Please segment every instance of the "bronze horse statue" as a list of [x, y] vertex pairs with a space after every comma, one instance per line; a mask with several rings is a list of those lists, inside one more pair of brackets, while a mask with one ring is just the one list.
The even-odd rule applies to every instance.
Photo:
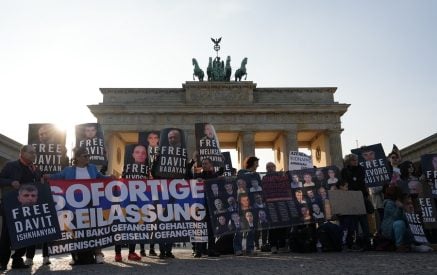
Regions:
[[242, 77], [245, 76], [245, 81], [247, 78], [246, 66], [247, 62], [247, 57], [246, 57], [242, 60], [241, 65], [241, 67], [240, 68], [236, 70], [235, 75], [235, 81], [241, 81]]
[[201, 81], [202, 82], [204, 77], [204, 73], [202, 69], [200, 68], [196, 59], [194, 57], [192, 60], [193, 67], [194, 65], [193, 79], [194, 81], [196, 76], [200, 82]]

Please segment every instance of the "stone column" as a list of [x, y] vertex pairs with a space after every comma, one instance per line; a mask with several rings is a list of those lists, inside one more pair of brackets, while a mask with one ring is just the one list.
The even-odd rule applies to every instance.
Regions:
[[191, 129], [187, 129], [189, 130], [184, 130], [186, 139], [187, 157], [188, 161], [189, 160], [192, 158], [193, 154], [196, 149], [195, 135], [195, 131]]
[[[245, 131], [240, 133], [240, 137], [242, 142], [241, 144], [240, 157], [241, 163], [247, 157], [256, 155], [255, 154], [255, 147], [254, 132], [250, 131]], [[244, 168], [244, 165], [242, 165], [242, 168]]]
[[106, 153], [107, 160], [108, 162], [107, 173], [110, 174], [112, 173], [113, 165], [113, 164], [115, 161], [115, 154], [116, 154], [115, 150], [117, 150], [114, 148], [113, 135], [114, 135], [112, 131], [104, 131], [104, 142]]
[[288, 171], [289, 169], [288, 164], [289, 166], [289, 152], [292, 151], [298, 151], [298, 147], [297, 132], [295, 129], [288, 129], [290, 130], [284, 132], [283, 135], [285, 140], [284, 153], [283, 151], [284, 159], [284, 171]]
[[343, 157], [342, 153], [341, 136], [342, 129], [333, 129], [327, 131], [327, 134], [329, 138], [329, 146], [330, 160], [329, 165], [335, 165], [340, 168], [343, 166]]

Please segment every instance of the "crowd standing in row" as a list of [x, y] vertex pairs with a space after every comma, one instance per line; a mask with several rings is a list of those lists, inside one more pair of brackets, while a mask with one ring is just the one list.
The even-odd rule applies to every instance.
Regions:
[[[386, 249], [387, 242], [395, 245], [394, 249], [399, 252], [412, 250], [421, 252], [430, 251], [429, 247], [414, 243], [403, 215], [404, 211], [412, 211], [412, 204], [418, 194], [407, 194], [411, 188], [406, 187], [406, 182], [414, 179], [421, 184], [420, 177], [416, 172], [411, 162], [400, 162], [400, 156], [398, 152], [391, 152], [388, 157], [393, 176], [391, 183], [383, 187], [366, 188], [364, 180], [364, 169], [358, 163], [358, 156], [353, 154], [347, 155], [344, 160], [344, 166], [341, 171], [341, 180], [336, 180], [332, 177], [330, 184], [336, 189], [362, 191], [365, 201], [371, 202], [366, 208], [370, 214], [376, 208], [377, 231], [373, 237], [369, 231], [368, 215], [350, 215], [338, 216], [335, 223], [328, 222], [287, 228], [280, 228], [257, 230], [252, 225], [245, 232], [237, 230], [232, 239], [233, 252], [236, 256], [245, 255], [254, 255], [257, 249], [273, 253], [288, 252], [290, 248], [298, 245], [292, 236], [297, 232], [302, 231], [314, 232], [322, 228], [331, 232], [336, 228], [339, 233], [338, 238], [339, 250], [353, 250]], [[33, 146], [27, 145], [21, 148], [19, 160], [7, 163], [0, 174], [0, 182], [3, 192], [13, 189], [18, 189], [21, 184], [30, 182], [37, 183], [42, 179], [92, 179], [109, 177], [101, 173], [95, 165], [89, 163], [89, 155], [85, 148], [81, 147], [77, 148], [74, 153], [73, 165], [68, 167], [56, 174], [42, 176], [33, 163], [35, 156], [35, 150]], [[12, 269], [28, 268], [33, 262], [33, 257], [35, 253], [35, 246], [16, 250], [12, 256], [9, 236], [4, 213], [2, 229], [0, 240], [0, 270], [6, 270], [10, 258], [12, 258]], [[208, 218], [208, 244], [198, 243], [193, 244], [193, 256], [199, 258], [205, 253], [210, 257], [219, 257], [216, 247], [216, 239], [213, 234], [211, 223]], [[192, 169], [195, 157], [187, 164], [187, 171], [195, 171], [186, 178], [201, 178], [206, 180], [219, 177], [221, 173], [215, 173], [210, 159], [206, 158], [201, 161], [201, 169]], [[247, 173], [257, 174], [258, 163], [259, 159], [252, 155], [245, 160], [244, 169], [239, 170], [238, 175], [243, 175]], [[159, 258], [174, 258], [172, 251], [173, 243], [159, 243]], [[140, 261], [142, 256], [146, 256], [143, 243], [140, 247], [140, 256], [135, 251], [135, 245], [131, 244], [129, 248], [128, 260]], [[317, 233], [312, 247], [322, 250], [329, 250], [323, 237], [317, 238]], [[100, 248], [92, 251], [96, 263], [103, 263], [105, 258]], [[43, 264], [50, 264], [47, 245], [43, 245]], [[115, 248], [115, 261], [119, 262], [123, 260], [121, 253], [122, 247], [118, 245]], [[266, 166], [267, 174], [276, 172], [276, 165], [270, 161]], [[73, 253], [71, 265], [80, 262], [80, 253]], [[156, 256], [153, 243], [151, 244], [149, 255]], [[238, 227], [239, 220], [236, 216], [233, 225]], [[247, 221], [253, 221], [253, 217], [248, 216]], [[246, 244], [244, 248], [242, 239], [246, 239]], [[293, 189], [293, 178], [289, 181]], [[26, 254], [26, 261], [22, 259]], [[312, 210], [317, 213], [317, 208]]]

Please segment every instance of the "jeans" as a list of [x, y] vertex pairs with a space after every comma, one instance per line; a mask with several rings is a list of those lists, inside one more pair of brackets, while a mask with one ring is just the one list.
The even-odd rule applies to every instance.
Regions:
[[393, 233], [394, 239], [396, 246], [399, 246], [403, 244], [406, 244], [407, 239], [406, 236], [406, 225], [404, 221], [402, 220], [397, 220], [393, 222]]

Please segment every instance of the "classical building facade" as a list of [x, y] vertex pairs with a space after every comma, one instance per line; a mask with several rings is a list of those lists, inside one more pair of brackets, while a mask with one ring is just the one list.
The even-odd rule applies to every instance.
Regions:
[[105, 133], [105, 138], [108, 149], [108, 171], [119, 175], [122, 170], [122, 158], [125, 144], [136, 143], [138, 139], [138, 132], [174, 127], [184, 130], [186, 137], [189, 156], [195, 150], [194, 133], [194, 123], [211, 122], [216, 129], [222, 149], [232, 148], [237, 150], [239, 163], [247, 156], [255, 155], [255, 148], [272, 148], [275, 153], [275, 159], [278, 169], [288, 170], [288, 153], [305, 147], [312, 151], [314, 165], [323, 166], [332, 164], [341, 165], [342, 161], [341, 136], [341, 117], [350, 105], [333, 101], [336, 88], [259, 88], [252, 81], [231, 82], [218, 82], [210, 81], [200, 82], [190, 81], [183, 84], [181, 88], [101, 88], [104, 102], [88, 106], [97, 119]]
[[23, 145], [1, 134], [0, 135], [0, 169], [9, 161], [18, 159], [20, 149]]
[[437, 133], [436, 133], [419, 141], [404, 148], [400, 150], [401, 152], [402, 159], [407, 160], [409, 160], [415, 163], [419, 163], [420, 161], [420, 157], [425, 154], [437, 154]]

